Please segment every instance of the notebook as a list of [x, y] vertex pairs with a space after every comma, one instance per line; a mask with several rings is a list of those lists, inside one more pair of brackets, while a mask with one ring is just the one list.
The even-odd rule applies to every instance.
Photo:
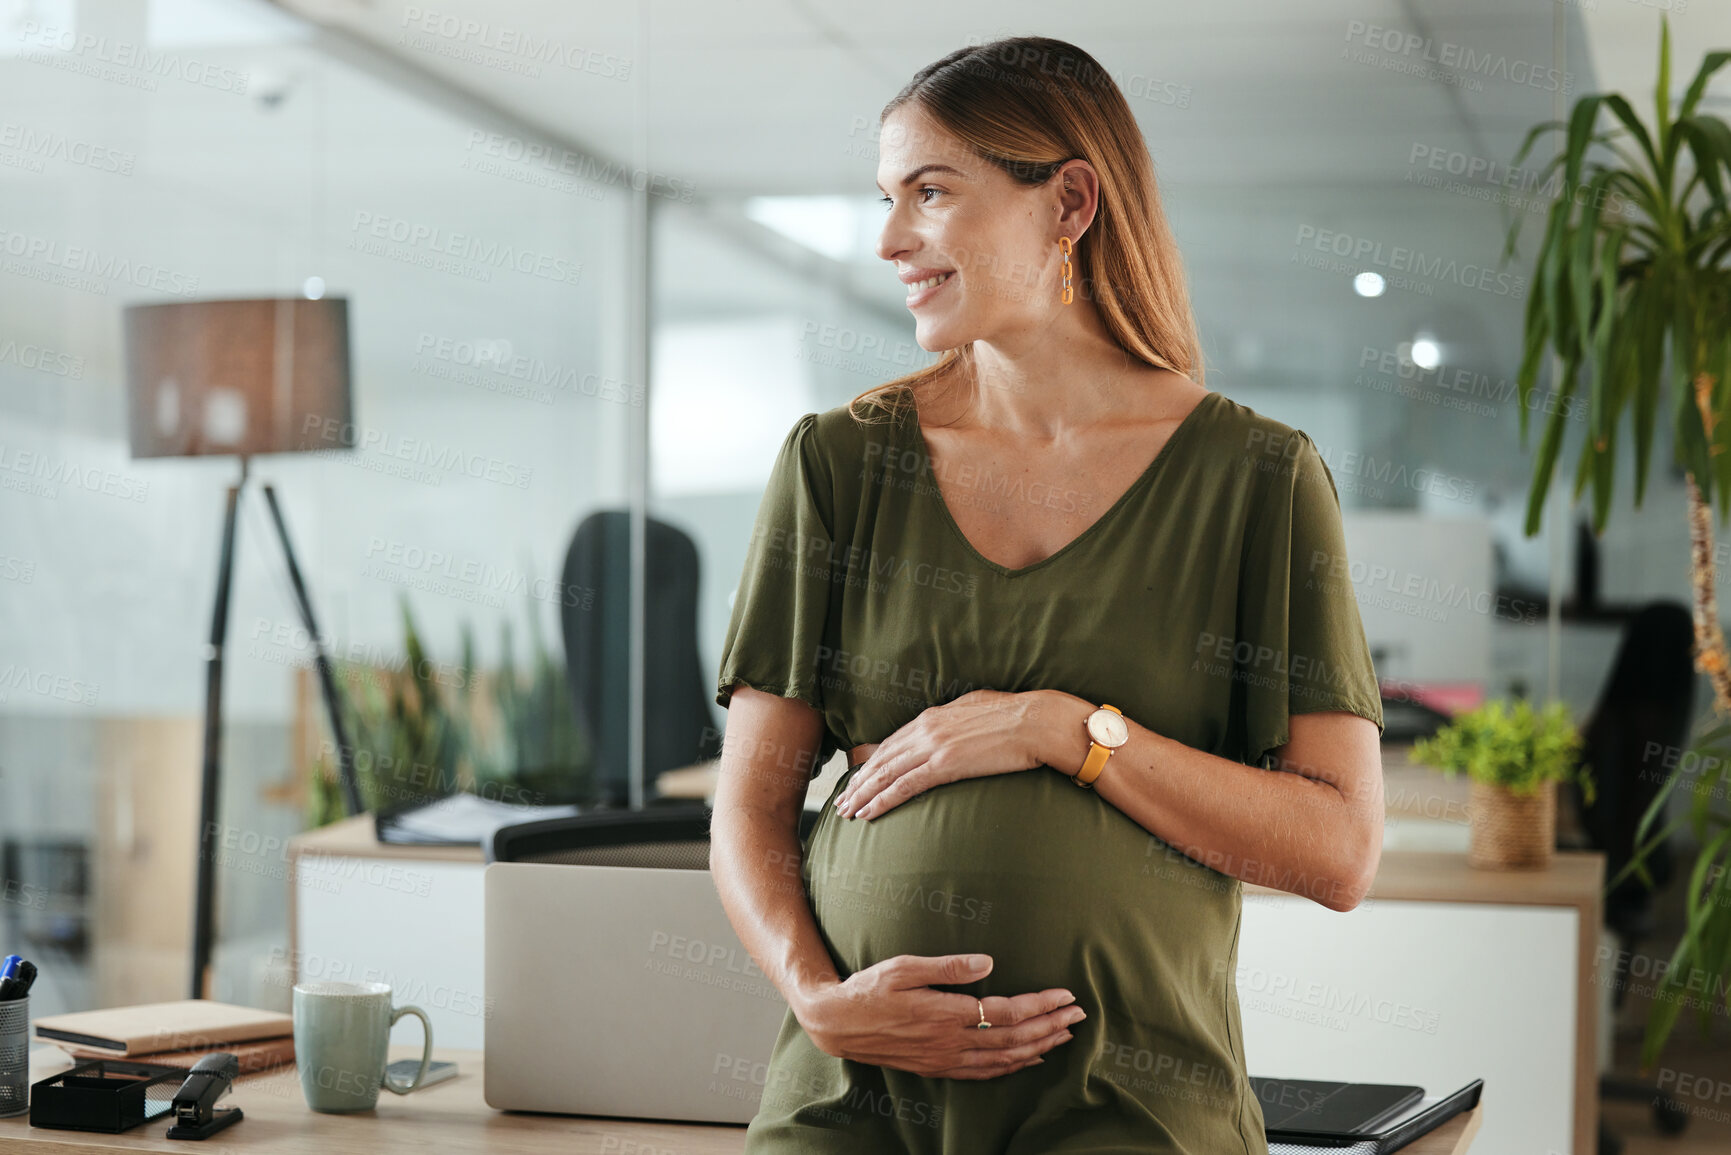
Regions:
[[[271, 1071], [294, 1062], [295, 1054], [293, 1035], [250, 1042], [228, 1042], [209, 1047], [198, 1047], [177, 1051], [151, 1052], [148, 1057], [149, 1062], [161, 1065], [190, 1068], [200, 1059], [216, 1051], [233, 1054], [238, 1062], [240, 1075]], [[59, 1047], [79, 1061], [112, 1057], [112, 1052], [86, 1048], [75, 1044], [61, 1042]]]
[[59, 1043], [69, 1043], [101, 1053], [103, 1057], [127, 1057], [190, 1049], [214, 1050], [216, 1045], [293, 1035], [292, 1015], [205, 1000], [183, 1000], [44, 1016], [34, 1022], [38, 1039]]

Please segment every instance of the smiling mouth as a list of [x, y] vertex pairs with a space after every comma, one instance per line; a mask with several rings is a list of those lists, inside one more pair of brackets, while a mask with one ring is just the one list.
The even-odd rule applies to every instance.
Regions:
[[911, 283], [907, 286], [909, 299], [928, 291], [946, 282], [954, 276], [953, 272], [934, 276], [921, 281]]

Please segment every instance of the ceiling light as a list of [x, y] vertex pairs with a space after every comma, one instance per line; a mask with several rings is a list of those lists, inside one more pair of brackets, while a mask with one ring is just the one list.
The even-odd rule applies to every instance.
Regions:
[[1384, 291], [1386, 283], [1384, 278], [1380, 274], [1370, 271], [1365, 271], [1356, 275], [1353, 280], [1353, 289], [1362, 297], [1372, 298], [1380, 296]]

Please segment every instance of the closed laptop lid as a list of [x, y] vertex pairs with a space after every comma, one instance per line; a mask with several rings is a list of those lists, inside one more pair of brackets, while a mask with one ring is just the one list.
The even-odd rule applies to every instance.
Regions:
[[1352, 1136], [1368, 1134], [1382, 1122], [1423, 1099], [1423, 1089], [1417, 1086], [1357, 1083], [1258, 1077], [1251, 1077], [1252, 1086], [1262, 1106], [1265, 1130], [1268, 1135]]

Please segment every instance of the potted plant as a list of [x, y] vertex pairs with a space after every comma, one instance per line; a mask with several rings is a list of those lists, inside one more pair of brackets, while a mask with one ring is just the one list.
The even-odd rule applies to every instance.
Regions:
[[[1575, 101], [1568, 120], [1542, 123], [1530, 131], [1514, 161], [1517, 166], [1542, 132], [1565, 130], [1561, 149], [1542, 172], [1545, 178], [1561, 169], [1560, 195], [1550, 209], [1526, 304], [1523, 355], [1517, 379], [1522, 445], [1541, 359], [1549, 348], [1559, 365], [1528, 500], [1525, 533], [1536, 535], [1571, 409], [1585, 403], [1586, 429], [1575, 470], [1575, 499], [1591, 484], [1593, 531], [1602, 534], [1616, 486], [1614, 466], [1624, 411], [1630, 414], [1635, 456], [1634, 505], [1641, 506], [1661, 406], [1668, 413], [1686, 489], [1696, 668], [1710, 678], [1718, 718], [1705, 720], [1696, 750], [1709, 770], [1697, 783], [1691, 821], [1702, 850], [1691, 876], [1687, 929], [1656, 994], [1641, 1062], [1651, 1066], [1687, 994], [1686, 984], [1708, 978], [1719, 984], [1731, 966], [1731, 870], [1731, 823], [1711, 805], [1728, 785], [1724, 747], [1731, 735], [1731, 670], [1716, 603], [1711, 506], [1716, 500], [1723, 526], [1731, 501], [1731, 295], [1731, 125], [1698, 109], [1709, 77], [1731, 60], [1731, 51], [1709, 52], [1673, 110], [1668, 22], [1661, 16], [1653, 121], [1645, 124], [1619, 93], [1590, 94]], [[1641, 821], [1633, 869], [1647, 880], [1643, 858], [1669, 831], [1652, 833], [1675, 776]], [[1513, 253], [1519, 220], [1509, 230], [1504, 259]], [[1714, 1000], [1699, 1000], [1704, 1025]], [[1610, 118], [1609, 132], [1597, 131], [1602, 114]]]
[[1590, 769], [1579, 762], [1582, 740], [1561, 701], [1538, 711], [1523, 698], [1511, 704], [1497, 699], [1456, 716], [1433, 735], [1413, 743], [1412, 761], [1433, 766], [1451, 777], [1464, 771], [1471, 779], [1469, 864], [1482, 869], [1539, 869], [1550, 865], [1555, 843], [1555, 788], [1558, 781], [1578, 781], [1589, 802], [1595, 795]]
[[[593, 756], [573, 710], [563, 664], [542, 640], [530, 609], [531, 665], [526, 674], [517, 664], [510, 621], [501, 621], [500, 669], [487, 674], [477, 670], [472, 634], [466, 622], [461, 631], [461, 660], [453, 665], [434, 662], [424, 646], [406, 595], [401, 599], [405, 660], [401, 671], [342, 662], [335, 667], [345, 686], [344, 716], [354, 749], [356, 778], [368, 810], [395, 809], [465, 791], [506, 802], [590, 804], [595, 796]], [[322, 826], [342, 816], [343, 809], [327, 747], [313, 765], [310, 826]]]

